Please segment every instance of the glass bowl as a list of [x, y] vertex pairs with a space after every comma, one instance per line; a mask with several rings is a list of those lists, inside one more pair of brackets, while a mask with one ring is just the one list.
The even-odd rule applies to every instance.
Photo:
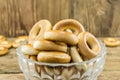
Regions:
[[24, 75], [26, 80], [97, 80], [97, 78], [103, 69], [104, 64], [105, 62], [106, 52], [106, 48], [104, 44], [99, 39], [99, 42], [101, 46], [102, 49], [101, 50], [100, 54], [96, 57], [90, 60], [87, 60], [83, 62], [75, 63], [60, 64], [52, 63], [45, 63], [41, 62], [33, 61], [24, 57], [24, 56], [21, 52], [21, 47], [20, 45], [17, 49], [18, 60], [20, 68], [22, 71]]

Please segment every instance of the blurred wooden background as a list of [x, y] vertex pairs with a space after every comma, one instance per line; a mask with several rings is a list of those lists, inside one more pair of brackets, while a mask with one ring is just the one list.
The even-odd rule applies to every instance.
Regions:
[[84, 26], [86, 30], [91, 32], [95, 35], [101, 37], [107, 36], [111, 36], [120, 37], [120, 0], [0, 0], [0, 34], [2, 34], [8, 37], [13, 37], [21, 35], [27, 35], [34, 23], [40, 20], [41, 19], [46, 19], [50, 20], [53, 25], [58, 21], [62, 19], [71, 18], [73, 18], [79, 20]]

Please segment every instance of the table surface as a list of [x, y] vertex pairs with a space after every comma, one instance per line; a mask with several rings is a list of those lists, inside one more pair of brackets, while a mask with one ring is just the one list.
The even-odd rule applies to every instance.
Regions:
[[[18, 64], [16, 52], [14, 48], [10, 48], [12, 49], [9, 49], [9, 53], [7, 55], [1, 56], [0, 57], [0, 80], [25, 80], [24, 76], [19, 67]], [[98, 80], [120, 80], [120, 46], [118, 47], [114, 47], [110, 48], [112, 47], [107, 47], [107, 54], [106, 61], [103, 72], [102, 72], [98, 78]], [[10, 37], [9, 40], [13, 41], [12, 37], [11, 39]], [[101, 37], [100, 39], [102, 39]]]

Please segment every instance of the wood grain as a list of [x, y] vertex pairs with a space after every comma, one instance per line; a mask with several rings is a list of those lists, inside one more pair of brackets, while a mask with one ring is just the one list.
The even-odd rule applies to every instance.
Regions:
[[[4, 56], [0, 56], [0, 80], [25, 80], [24, 76], [19, 68], [19, 65], [18, 64], [16, 52], [14, 48], [12, 48], [10, 49], [8, 54]], [[114, 47], [110, 48], [112, 47], [107, 47], [107, 51], [106, 62], [104, 68], [104, 69], [98, 78], [98, 80], [120, 80], [120, 53], [119, 55], [120, 51], [120, 46], [118, 47]], [[15, 39], [13, 38], [9, 38], [10, 41], [12, 41]], [[101, 40], [103, 39], [101, 38], [100, 38]]]
[[42, 19], [48, 19], [53, 25], [58, 21], [62, 19], [71, 18], [76, 19], [82, 23], [87, 31], [91, 32], [96, 36], [101, 36], [99, 37], [108, 36], [120, 37], [120, 19], [119, 21], [120, 15], [120, 11], [119, 6], [120, 8], [120, 0], [0, 0], [0, 34], [2, 34], [8, 37], [13, 37], [23, 35], [28, 35], [29, 32], [32, 26], [38, 21]]
[[0, 74], [0, 80], [25, 80], [24, 75], [22, 74]]

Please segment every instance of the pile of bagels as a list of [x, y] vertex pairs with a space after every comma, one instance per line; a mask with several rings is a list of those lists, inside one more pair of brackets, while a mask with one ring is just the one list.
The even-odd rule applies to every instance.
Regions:
[[18, 36], [20, 37], [16, 37], [13, 43], [12, 42], [12, 46], [15, 48], [18, 48], [24, 41], [28, 40], [28, 36]]
[[95, 36], [90, 33], [86, 31], [85, 30], [81, 23], [79, 21], [72, 19], [65, 19], [58, 22], [53, 26], [51, 24], [48, 20], [41, 20], [36, 23], [32, 28], [30, 31], [28, 39], [28, 43], [21, 46], [21, 50], [24, 55], [28, 58], [39, 62], [54, 63], [65, 63], [78, 62], [82, 62], [82, 61], [91, 59], [95, 57], [100, 53], [101, 49], [101, 47], [98, 41], [95, 37]]
[[0, 56], [4, 55], [8, 53], [8, 49], [12, 46], [12, 43], [6, 39], [6, 37], [2, 35], [0, 35]]
[[22, 36], [16, 37], [16, 38], [13, 42], [8, 40], [7, 39], [4, 35], [0, 35], [0, 56], [2, 56], [8, 53], [8, 52], [11, 47], [16, 48], [20, 45], [21, 45], [21, 43], [27, 40], [28, 40], [28, 36]]

